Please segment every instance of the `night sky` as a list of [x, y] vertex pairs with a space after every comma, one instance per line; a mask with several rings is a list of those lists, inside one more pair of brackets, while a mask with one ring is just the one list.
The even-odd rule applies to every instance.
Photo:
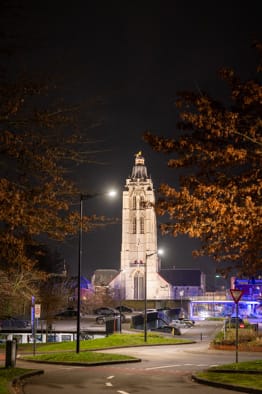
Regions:
[[[251, 48], [253, 40], [262, 40], [261, 0], [245, 2], [227, 1], [133, 1], [72, 1], [47, 0], [42, 2], [34, 1], [22, 1], [17, 21], [11, 26], [18, 34], [23, 45], [12, 58], [13, 66], [26, 71], [51, 75], [57, 82], [57, 95], [63, 96], [68, 103], [87, 102], [99, 96], [101, 103], [92, 114], [94, 121], [101, 122], [100, 126], [86, 131], [100, 143], [96, 145], [102, 152], [97, 155], [97, 160], [105, 164], [80, 166], [73, 175], [82, 192], [102, 192], [111, 187], [119, 188], [119, 197], [114, 201], [106, 201], [104, 197], [91, 200], [85, 203], [85, 213], [95, 213], [121, 217], [122, 192], [126, 179], [131, 172], [136, 151], [142, 150], [149, 173], [152, 177], [156, 191], [161, 182], [169, 182], [174, 185], [177, 181], [177, 174], [166, 167], [167, 156], [155, 153], [142, 140], [143, 131], [148, 130], [168, 137], [174, 133], [178, 118], [174, 103], [178, 91], [187, 89], [206, 91], [215, 96], [223, 99], [226, 91], [216, 75], [221, 66], [233, 66], [246, 78], [255, 68], [255, 51]], [[97, 230], [84, 237], [83, 260], [83, 273], [89, 276], [97, 268], [120, 268], [121, 224]], [[175, 266], [179, 268], [199, 268], [207, 272], [211, 287], [214, 275], [214, 266], [207, 257], [195, 261], [191, 256], [193, 242], [184, 237], [177, 239], [159, 237], [159, 247], [165, 248], [165, 256], [161, 258], [163, 266]], [[76, 273], [77, 256], [77, 239], [71, 239], [64, 243], [59, 249], [70, 266], [72, 275]]]

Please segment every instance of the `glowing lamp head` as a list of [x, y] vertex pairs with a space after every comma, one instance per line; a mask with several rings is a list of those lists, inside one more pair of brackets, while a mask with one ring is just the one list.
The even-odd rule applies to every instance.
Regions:
[[117, 191], [115, 190], [110, 190], [107, 194], [108, 196], [113, 198], [114, 197], [117, 195]]

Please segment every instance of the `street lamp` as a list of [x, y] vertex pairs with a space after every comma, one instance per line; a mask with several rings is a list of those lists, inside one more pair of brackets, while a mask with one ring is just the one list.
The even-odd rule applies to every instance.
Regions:
[[80, 208], [79, 214], [80, 218], [79, 231], [78, 257], [78, 265], [77, 288], [77, 316], [76, 339], [76, 353], [80, 353], [80, 332], [81, 312], [81, 291], [80, 287], [81, 283], [81, 278], [82, 256], [82, 244], [83, 222], [83, 201], [89, 199], [103, 195], [108, 195], [109, 197], [113, 197], [117, 194], [116, 191], [112, 190], [110, 191], [105, 193], [87, 194], [80, 194], [80, 204], [79, 208]]
[[147, 342], [147, 259], [152, 256], [157, 254], [162, 256], [163, 252], [162, 250], [158, 250], [158, 251], [151, 253], [145, 255], [144, 274], [144, 342]]

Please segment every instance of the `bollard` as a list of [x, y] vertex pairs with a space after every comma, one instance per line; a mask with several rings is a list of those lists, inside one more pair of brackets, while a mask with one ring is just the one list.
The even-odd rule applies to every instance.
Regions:
[[106, 336], [107, 336], [114, 333], [115, 321], [114, 319], [107, 319], [106, 322]]
[[6, 357], [5, 366], [6, 368], [15, 367], [16, 363], [17, 341], [16, 343], [16, 340], [7, 340], [6, 343]]
[[200, 334], [200, 339], [202, 342], [203, 336], [202, 331]]

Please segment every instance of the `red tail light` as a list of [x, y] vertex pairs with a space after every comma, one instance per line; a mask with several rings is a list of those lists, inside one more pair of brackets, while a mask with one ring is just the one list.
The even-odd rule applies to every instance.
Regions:
[[245, 327], [243, 323], [240, 323], [239, 327], [242, 328], [244, 328]]

